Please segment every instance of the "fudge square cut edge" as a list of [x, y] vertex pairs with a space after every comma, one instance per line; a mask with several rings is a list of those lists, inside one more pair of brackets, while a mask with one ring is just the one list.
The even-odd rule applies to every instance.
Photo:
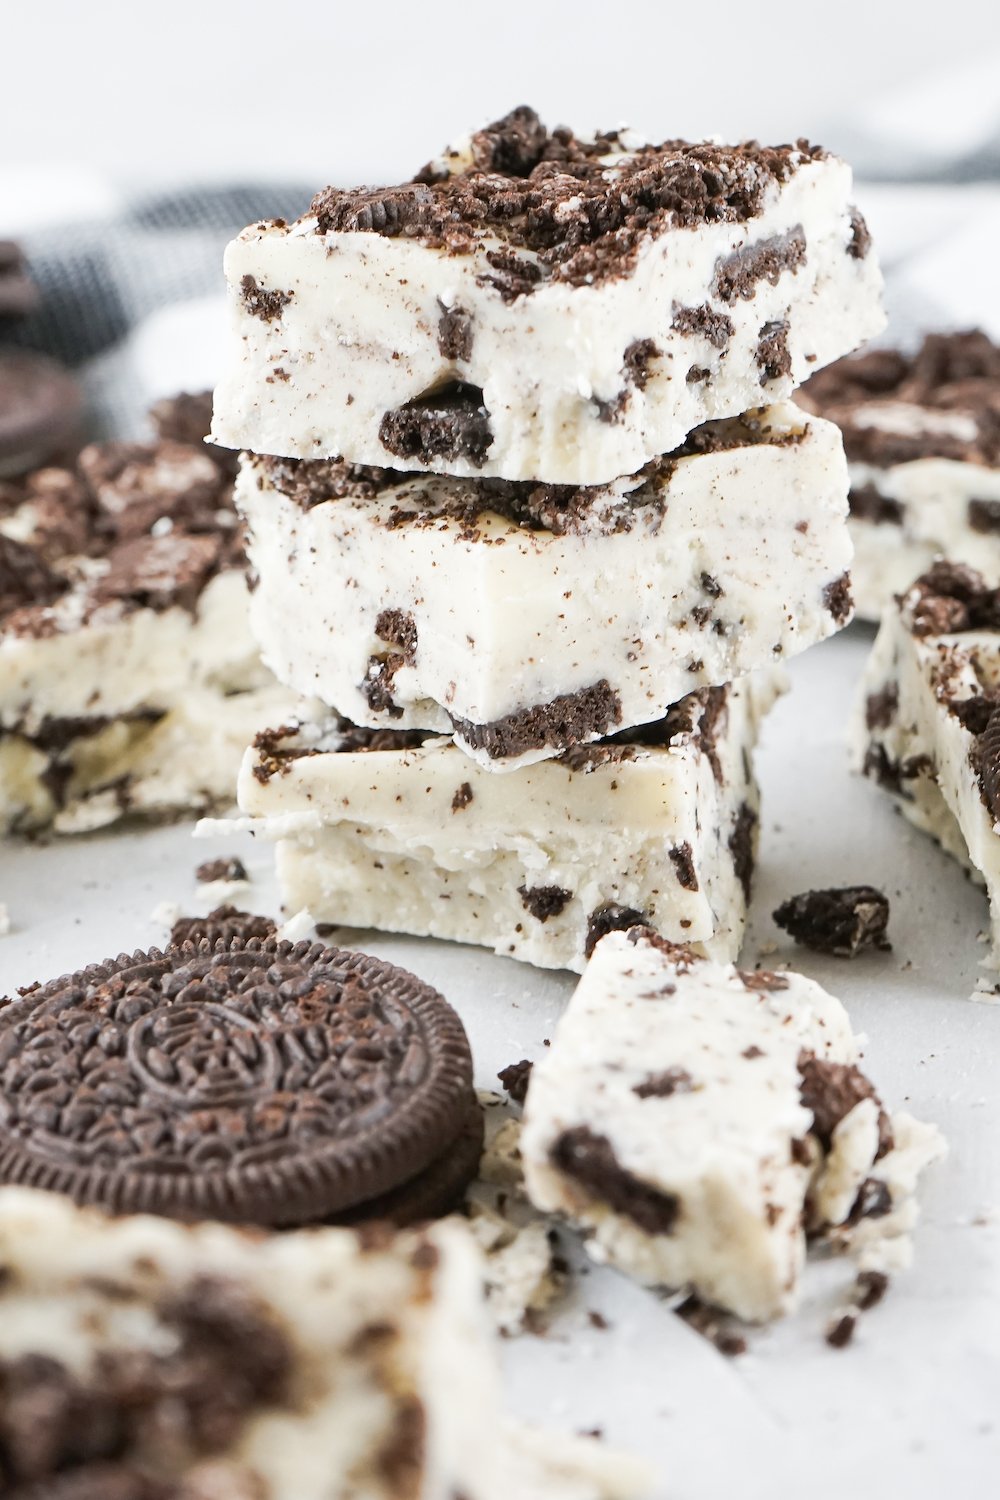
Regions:
[[860, 1066], [858, 1043], [842, 1005], [810, 980], [792, 973], [747, 972], [716, 964], [637, 927], [601, 940], [548, 1049], [533, 1066], [521, 1142], [528, 1194], [538, 1209], [561, 1214], [584, 1232], [589, 1253], [646, 1283], [693, 1291], [705, 1301], [757, 1323], [789, 1311], [797, 1303], [808, 1235], [854, 1251], [871, 1269], [906, 1264], [915, 1217], [915, 1178], [944, 1149], [937, 1129], [885, 1110]]
[[937, 563], [887, 609], [867, 664], [852, 732], [854, 767], [886, 791], [910, 822], [933, 838], [987, 890], [991, 916], [991, 947], [983, 964], [996, 971], [1000, 964], [1000, 591], [968, 566], [944, 561]]
[[658, 717], [693, 688], [727, 681], [786, 659], [831, 634], [850, 618], [851, 547], [846, 522], [846, 469], [837, 428], [786, 404], [701, 427], [678, 452], [613, 485], [579, 490], [392, 472], [245, 456], [237, 489], [256, 580], [250, 613], [265, 661], [280, 680], [361, 725], [453, 732], [462, 749], [482, 764], [504, 771]]
[[751, 762], [759, 726], [785, 681], [771, 672], [724, 688], [701, 690], [676, 705], [662, 722], [499, 777], [475, 765], [448, 739], [411, 731], [370, 731], [319, 718], [260, 737], [244, 759], [238, 790], [239, 805], [256, 834], [277, 843], [277, 874], [286, 911], [307, 909], [315, 921], [471, 942], [542, 967], [581, 970], [602, 933], [640, 921], [725, 959], [736, 956], [742, 937], [756, 851], [759, 800]]
[[287, 457], [330, 458], [399, 468], [578, 484], [603, 483], [676, 446], [696, 425], [788, 396], [810, 373], [859, 346], [883, 328], [880, 276], [844, 161], [806, 144], [771, 148], [675, 142], [650, 147], [627, 130], [584, 140], [565, 130], [548, 131], [531, 111], [517, 111], [455, 147], [411, 182], [387, 189], [325, 190], [302, 219], [251, 224], [226, 250], [231, 317], [227, 362], [217, 389], [213, 436], [222, 445]]

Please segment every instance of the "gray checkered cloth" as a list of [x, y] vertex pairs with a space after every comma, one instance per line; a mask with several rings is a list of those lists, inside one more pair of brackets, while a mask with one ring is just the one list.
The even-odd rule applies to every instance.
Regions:
[[41, 291], [41, 306], [31, 317], [4, 331], [4, 340], [53, 354], [76, 370], [84, 385], [95, 435], [132, 435], [144, 432], [147, 395], [133, 377], [127, 339], [146, 318], [172, 305], [223, 292], [222, 253], [227, 240], [258, 217], [297, 217], [311, 200], [311, 190], [304, 186], [257, 183], [156, 194], [135, 199], [119, 216], [44, 231], [21, 239], [31, 275]]

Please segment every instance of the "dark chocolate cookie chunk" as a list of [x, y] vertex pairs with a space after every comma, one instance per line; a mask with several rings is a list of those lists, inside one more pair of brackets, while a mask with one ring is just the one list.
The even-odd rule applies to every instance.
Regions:
[[30, 350], [6, 349], [0, 352], [0, 479], [18, 476], [74, 446], [80, 431], [82, 419], [82, 396], [76, 381], [63, 367], [47, 356]]
[[443, 1160], [468, 1127], [473, 1065], [459, 1017], [436, 991], [403, 970], [362, 953], [268, 938], [126, 955], [46, 984], [0, 1010], [0, 1182], [29, 1184], [119, 1212], [150, 1212], [186, 1220], [206, 1218], [277, 1227], [328, 1220], [392, 1193]]
[[886, 936], [890, 904], [883, 893], [869, 886], [859, 886], [810, 891], [796, 895], [780, 905], [772, 914], [775, 922], [792, 936], [796, 943], [819, 952], [852, 958], [866, 948], [888, 949], [890, 945]]

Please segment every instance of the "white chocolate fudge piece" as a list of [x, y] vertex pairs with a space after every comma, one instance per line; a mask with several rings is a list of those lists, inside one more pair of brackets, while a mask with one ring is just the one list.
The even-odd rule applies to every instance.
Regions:
[[720, 684], [791, 656], [835, 632], [850, 616], [850, 542], [846, 522], [846, 469], [837, 429], [787, 404], [697, 430], [681, 451], [614, 485], [577, 490], [366, 470], [344, 465], [245, 457], [237, 489], [256, 579], [250, 613], [265, 662], [279, 679], [358, 724], [454, 732], [457, 743], [478, 762], [504, 771], [660, 717], [672, 703], [702, 684]]
[[969, 567], [940, 561], [886, 610], [866, 670], [855, 733], [855, 766], [890, 793], [909, 820], [938, 840], [988, 891], [992, 916], [991, 968], [1000, 967], [1000, 593]]
[[168, 438], [145, 444], [105, 443], [84, 450], [75, 468], [38, 470], [19, 485], [2, 486], [0, 517], [0, 828], [24, 830], [51, 822], [67, 827], [96, 826], [128, 810], [155, 813], [202, 810], [229, 799], [240, 759], [239, 734], [260, 728], [293, 699], [280, 697], [262, 664], [250, 630], [239, 519], [232, 503], [232, 459], [194, 443]]
[[552, 1460], [534, 1436], [504, 1429], [496, 1361], [482, 1308], [480, 1260], [466, 1228], [456, 1221], [393, 1237], [330, 1229], [260, 1237], [213, 1224], [190, 1226], [147, 1217], [110, 1219], [46, 1194], [7, 1187], [0, 1199], [0, 1480], [4, 1493], [102, 1496], [110, 1500], [334, 1500], [501, 1500], [513, 1493], [534, 1500], [623, 1500], [640, 1492], [641, 1472], [632, 1460], [554, 1436]]
[[457, 145], [410, 183], [382, 189], [324, 190], [303, 219], [252, 224], [226, 250], [232, 319], [228, 359], [216, 395], [213, 437], [226, 446], [287, 457], [345, 459], [370, 465], [578, 485], [607, 482], [676, 447], [695, 426], [788, 396], [813, 371], [856, 348], [884, 326], [879, 272], [862, 219], [851, 205], [851, 172], [843, 161], [807, 144], [774, 148], [676, 142], [650, 147], [628, 130], [584, 139], [566, 130], [547, 131], [532, 110], [522, 109]]
[[913, 357], [883, 349], [837, 364], [810, 381], [800, 394], [803, 404], [842, 425], [851, 478], [851, 528], [855, 546], [852, 580], [859, 616], [877, 621], [883, 607], [940, 557], [975, 567], [995, 582], [1000, 581], [1000, 348], [981, 333], [930, 335]]
[[540, 967], [580, 969], [602, 932], [643, 920], [673, 939], [691, 942], [720, 957], [733, 957], [740, 946], [755, 853], [758, 800], [751, 759], [760, 719], [775, 697], [775, 683], [750, 679], [728, 688], [702, 690], [677, 704], [663, 721], [634, 737], [623, 735], [499, 777], [481, 769], [445, 738], [405, 732], [359, 730], [322, 719], [260, 737], [241, 770], [237, 799], [258, 833], [277, 842], [277, 871], [286, 911], [307, 909], [315, 921], [426, 935], [483, 945]]
[[[914, 1155], [924, 1164], [940, 1150], [937, 1133], [904, 1117], [889, 1118], [860, 1067], [858, 1045], [842, 1005], [813, 982], [797, 974], [746, 973], [699, 958], [639, 928], [601, 940], [545, 1055], [534, 1063], [520, 1145], [529, 1195], [539, 1210], [560, 1212], [586, 1232], [589, 1252], [645, 1282], [694, 1291], [703, 1300], [753, 1322], [770, 1319], [794, 1306], [805, 1256], [806, 1233], [843, 1232], [867, 1217], [892, 1222], [893, 1237], [910, 1228], [913, 1204], [895, 1198], [915, 1182]], [[910, 1155], [904, 1173], [891, 1167], [896, 1130]]]

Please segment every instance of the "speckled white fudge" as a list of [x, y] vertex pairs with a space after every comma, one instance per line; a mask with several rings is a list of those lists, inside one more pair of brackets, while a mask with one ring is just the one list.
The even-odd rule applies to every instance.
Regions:
[[694, 687], [725, 682], [789, 657], [832, 634], [851, 616], [846, 468], [838, 429], [787, 404], [698, 429], [680, 452], [615, 485], [577, 490], [366, 470], [340, 465], [245, 457], [236, 491], [256, 580], [250, 615], [266, 663], [281, 681], [330, 705], [357, 724], [454, 732], [457, 743], [479, 763], [504, 771], [654, 719]]
[[41, 469], [0, 493], [0, 829], [25, 830], [53, 823], [65, 831], [96, 827], [128, 811], [159, 815], [227, 805], [246, 739], [293, 703], [262, 667], [249, 623], [245, 566], [233, 502], [231, 455], [214, 453], [192, 434], [190, 441], [96, 444], [84, 450], [73, 469]]
[[881, 349], [831, 367], [809, 382], [800, 395], [803, 403], [842, 426], [851, 475], [851, 529], [855, 546], [852, 579], [859, 615], [877, 621], [883, 607], [941, 556], [977, 568], [994, 582], [1000, 582], [1000, 348], [983, 333], [930, 335], [914, 356]]
[[367, 1237], [337, 1228], [254, 1237], [220, 1225], [187, 1226], [147, 1217], [109, 1219], [51, 1195], [6, 1188], [0, 1199], [0, 1483], [5, 1494], [85, 1494], [126, 1500], [311, 1500], [507, 1500], [626, 1500], [642, 1491], [642, 1471], [632, 1461], [587, 1442], [525, 1433], [504, 1423], [496, 1362], [481, 1295], [481, 1263], [466, 1226], [453, 1220], [421, 1232]]
[[673, 939], [689, 941], [722, 958], [734, 957], [740, 945], [756, 844], [758, 800], [751, 758], [761, 718], [776, 696], [774, 675], [688, 696], [646, 734], [598, 743], [500, 777], [477, 767], [450, 740], [409, 732], [356, 730], [319, 718], [290, 733], [266, 734], [247, 755], [239, 780], [239, 804], [260, 836], [277, 841], [277, 871], [286, 911], [307, 910], [316, 921], [427, 935], [483, 945], [542, 967], [580, 969], [599, 935], [612, 927], [645, 919]]
[[521, 109], [461, 142], [408, 183], [390, 188], [325, 189], [302, 220], [253, 223], [228, 248], [225, 261], [232, 317], [227, 361], [217, 389], [213, 436], [223, 445], [288, 457], [345, 459], [372, 465], [572, 484], [604, 483], [677, 446], [695, 426], [788, 396], [811, 372], [858, 347], [883, 327], [880, 275], [864, 223], [851, 204], [852, 176], [845, 162], [805, 144], [772, 148], [676, 142], [650, 147], [629, 130], [582, 139], [563, 129], [548, 132], [531, 109]]
[[941, 562], [918, 580], [910, 590], [884, 612], [881, 628], [867, 665], [855, 731], [855, 766], [889, 792], [910, 821], [936, 838], [988, 891], [992, 916], [991, 967], [1000, 969], [1000, 592], [967, 566]]
[[912, 1224], [914, 1176], [941, 1148], [937, 1132], [900, 1114], [890, 1120], [859, 1065], [858, 1044], [841, 1003], [799, 974], [746, 973], [706, 961], [635, 928], [602, 939], [547, 1051], [534, 1065], [520, 1142], [528, 1193], [538, 1209], [562, 1214], [586, 1231], [589, 1252], [645, 1282], [694, 1291], [705, 1301], [751, 1321], [766, 1321], [794, 1306], [805, 1256], [806, 1233], [845, 1232], [870, 1217], [884, 1240], [904, 1238]]

